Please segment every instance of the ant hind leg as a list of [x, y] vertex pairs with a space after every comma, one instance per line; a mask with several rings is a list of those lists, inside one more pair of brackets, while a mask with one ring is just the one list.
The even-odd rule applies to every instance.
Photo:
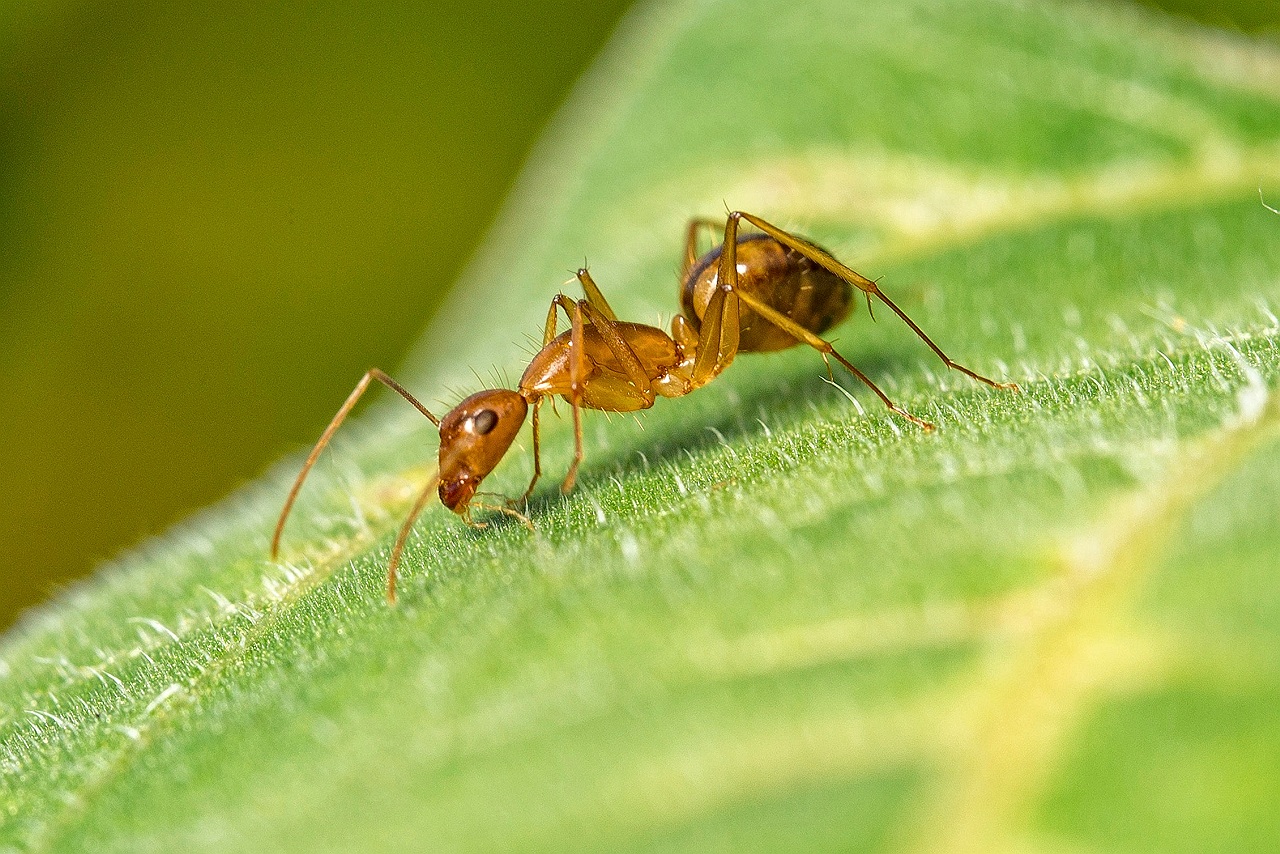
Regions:
[[686, 226], [685, 245], [685, 251], [680, 276], [682, 282], [687, 276], [689, 271], [697, 261], [700, 256], [697, 246], [698, 233], [700, 229], [719, 229], [720, 221], [706, 218], [691, 218]]
[[[884, 404], [893, 412], [928, 431], [935, 430], [935, 425], [914, 415], [896, 404], [867, 376], [837, 351], [831, 343], [801, 326], [793, 320], [764, 303], [747, 294], [743, 293], [738, 296], [749, 308], [799, 340], [819, 351], [825, 362], [829, 356], [835, 359], [879, 397]], [[830, 373], [830, 365], [827, 361], [828, 370]]]
[[[739, 211], [729, 213], [729, 222], [735, 226], [738, 219], [744, 219], [774, 239], [805, 257], [864, 292], [870, 298], [873, 294], [904, 321], [949, 368], [956, 370], [978, 381], [998, 389], [1016, 391], [1020, 390], [1016, 383], [996, 381], [984, 376], [953, 360], [899, 307], [882, 292], [875, 283], [838, 261], [828, 253], [808, 242], [754, 215]], [[731, 229], [727, 225], [726, 234]]]

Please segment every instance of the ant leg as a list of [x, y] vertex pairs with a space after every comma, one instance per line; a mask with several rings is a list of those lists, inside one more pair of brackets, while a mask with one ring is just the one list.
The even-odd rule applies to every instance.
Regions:
[[745, 293], [740, 293], [739, 297], [749, 308], [794, 337], [819, 351], [826, 362], [829, 356], [834, 358], [875, 393], [890, 410], [930, 432], [935, 429], [933, 424], [914, 415], [898, 406], [868, 377], [834, 349], [832, 344], [811, 332], [770, 306]]
[[[561, 487], [562, 494], [572, 490], [580, 464], [584, 456], [581, 413], [583, 392], [587, 381], [587, 367], [585, 345], [585, 324], [589, 322], [621, 364], [634, 391], [631, 396], [650, 406], [655, 398], [650, 379], [634, 350], [628, 345], [619, 331], [617, 322], [605, 316], [600, 309], [589, 300], [572, 301], [562, 294], [555, 297], [555, 304], [564, 309], [571, 319], [571, 333], [569, 350], [570, 400], [573, 414], [575, 441], [575, 455]], [[585, 289], [590, 281], [590, 289], [599, 295], [599, 290], [583, 269], [580, 273]]]
[[563, 295], [558, 295], [555, 300], [570, 316], [572, 323], [569, 353], [570, 399], [573, 414], [575, 439], [575, 455], [561, 488], [563, 494], [572, 490], [580, 464], [584, 456], [582, 423], [581, 419], [582, 397], [587, 375], [584, 335], [585, 322], [589, 321], [622, 365], [630, 383], [641, 400], [651, 405], [655, 396], [648, 376], [635, 353], [622, 337], [615, 322], [607, 318], [588, 300], [572, 301]]
[[544, 347], [556, 337], [557, 331], [557, 324], [559, 305], [558, 300], [552, 299], [544, 327], [544, 334], [542, 345]]
[[736, 258], [738, 218], [731, 214], [726, 221], [717, 274], [717, 289], [713, 294], [704, 313], [700, 332], [698, 349], [692, 375], [692, 385], [695, 389], [711, 381], [731, 363], [738, 352], [740, 324], [738, 277]]
[[516, 519], [529, 530], [532, 532], [537, 531], [530, 519], [523, 514], [509, 507], [501, 505], [495, 505], [473, 501], [470, 506], [502, 513]]
[[[534, 472], [530, 482], [524, 493], [518, 501], [507, 503], [526, 503], [532, 494], [541, 475], [540, 454], [540, 407], [544, 398], [540, 397], [533, 403], [532, 421]], [[558, 313], [560, 306], [559, 299], [552, 299], [544, 327], [544, 335], [542, 344], [544, 348], [556, 337]]]
[[1017, 384], [1012, 382], [998, 382], [977, 373], [953, 360], [901, 309], [882, 292], [875, 283], [840, 262], [823, 250], [751, 214], [735, 211], [729, 214], [730, 221], [734, 222], [739, 218], [744, 219], [768, 235], [861, 290], [869, 296], [874, 295], [903, 320], [933, 351], [947, 366], [969, 376], [978, 381], [999, 389], [1019, 391]]
[[599, 313], [609, 320], [617, 322], [618, 318], [585, 267], [578, 270], [576, 274], [585, 293], [588, 301]]
[[561, 293], [554, 301], [563, 308], [571, 318], [571, 333], [569, 353], [569, 369], [571, 390], [570, 401], [574, 421], [575, 449], [574, 457], [561, 487], [561, 493], [566, 494], [572, 490], [576, 477], [577, 471], [584, 456], [581, 417], [581, 395], [586, 376], [586, 369], [584, 339], [584, 324], [580, 304], [572, 301]]
[[[718, 288], [712, 295], [702, 319], [693, 369], [690, 381], [690, 389], [696, 389], [710, 382], [731, 363], [737, 352], [737, 336], [738, 326], [737, 293]], [[726, 323], [726, 316], [732, 313], [732, 319]]]
[[[611, 352], [621, 364], [631, 386], [636, 390], [639, 399], [651, 405], [656, 397], [652, 387], [652, 377], [645, 369], [637, 353], [627, 342], [619, 330], [617, 319], [604, 311], [590, 299], [578, 302], [579, 310], [593, 326]], [[603, 300], [598, 288], [586, 270], [582, 269], [577, 273], [588, 292], [594, 291]], [[604, 308], [609, 308], [605, 302]]]
[[420, 493], [399, 531], [393, 547], [388, 566], [388, 575], [387, 598], [389, 604], [396, 604], [396, 591], [397, 571], [401, 558], [403, 550], [414, 523], [434, 493], [439, 483], [438, 473], [431, 477]]
[[575, 453], [571, 464], [561, 485], [561, 494], [567, 494], [573, 490], [578, 469], [584, 456], [583, 445], [583, 433], [581, 421], [581, 407], [576, 397], [571, 402], [575, 442]]
[[718, 220], [703, 218], [691, 218], [686, 226], [685, 245], [685, 253], [680, 275], [682, 282], [700, 256], [697, 250], [697, 239], [699, 229], [703, 228], [718, 229], [720, 224]]
[[276, 559], [284, 527], [292, 507], [309, 472], [332, 437], [368, 388], [371, 381], [376, 379], [406, 399], [438, 428], [441, 422], [405, 388], [381, 370], [375, 368], [366, 372], [333, 418], [310, 453], [289, 492], [275, 528], [271, 543], [270, 554], [272, 560]]
[[[648, 371], [638, 352], [626, 339], [622, 333], [620, 325], [601, 316], [594, 306], [582, 300], [580, 307], [613, 356], [621, 365], [627, 376], [627, 387], [612, 387], [596, 396], [593, 406], [614, 411], [631, 411], [637, 408], [646, 409], [652, 406], [658, 394], [653, 386], [653, 377], [661, 375], [663, 369], [657, 368]], [[666, 335], [655, 328], [649, 327], [654, 332]]]
[[[551, 302], [544, 327], [543, 347], [547, 346], [557, 335], [557, 322], [559, 310], [563, 308], [572, 325], [578, 305], [562, 294], [558, 294]], [[540, 408], [543, 398], [539, 397], [533, 404], [532, 423], [533, 439], [534, 473], [528, 486], [519, 500], [508, 504], [526, 502], [531, 495], [541, 475], [540, 456]], [[612, 310], [585, 268], [578, 271], [578, 277], [589, 299], [598, 300], [597, 306], [612, 319], [616, 319], [613, 315]], [[569, 474], [576, 476], [576, 461]], [[571, 349], [581, 353], [581, 347], [579, 343]], [[571, 381], [573, 377], [574, 363], [571, 363]], [[585, 377], [585, 367], [581, 373]], [[579, 454], [581, 449], [579, 441]]]
[[544, 398], [540, 397], [533, 403], [532, 420], [533, 450], [534, 470], [532, 478], [525, 492], [516, 503], [526, 503], [530, 497], [541, 475], [540, 454], [540, 408]]

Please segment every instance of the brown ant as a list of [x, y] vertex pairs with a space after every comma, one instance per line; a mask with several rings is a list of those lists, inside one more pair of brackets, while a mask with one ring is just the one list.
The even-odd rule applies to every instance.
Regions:
[[[271, 557], [275, 559], [286, 520], [309, 470], [373, 379], [379, 381], [405, 398], [439, 429], [439, 469], [420, 494], [399, 531], [388, 565], [388, 600], [394, 602], [396, 570], [412, 525], [435, 489], [443, 505], [461, 516], [469, 526], [485, 527], [471, 519], [472, 506], [502, 512], [532, 528], [531, 522], [515, 509], [475, 501], [478, 486], [506, 454], [532, 406], [534, 474], [521, 500], [529, 498], [540, 476], [539, 410], [546, 397], [560, 395], [572, 406], [576, 453], [560, 489], [570, 492], [583, 456], [582, 407], [620, 413], [650, 408], [658, 396], [681, 397], [708, 383], [726, 369], [739, 352], [770, 352], [805, 343], [820, 352], [829, 370], [832, 357], [874, 392], [891, 411], [929, 431], [935, 426], [900, 407], [819, 335], [845, 319], [853, 307], [853, 288], [863, 292], [870, 312], [873, 295], [900, 317], [949, 367], [996, 388], [1017, 390], [1017, 384], [995, 382], [950, 359], [876, 284], [838, 261], [826, 250], [748, 213], [729, 212], [722, 244], [698, 258], [696, 246], [699, 228], [719, 226], [714, 220], [692, 220], [687, 229], [681, 277], [682, 314], [673, 317], [670, 335], [651, 325], [620, 321], [585, 268], [576, 273], [587, 298], [575, 301], [560, 293], [552, 300], [545, 323], [542, 348], [532, 359], [515, 390], [491, 389], [472, 394], [439, 419], [385, 372], [373, 368], [363, 376], [310, 452], [289, 493], [272, 536]], [[558, 311], [568, 315], [570, 330], [557, 335]], [[744, 220], [762, 232], [738, 236], [739, 223]]]

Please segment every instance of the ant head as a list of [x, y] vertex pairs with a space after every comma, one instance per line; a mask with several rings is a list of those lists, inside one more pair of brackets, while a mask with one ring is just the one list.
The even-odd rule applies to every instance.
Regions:
[[442, 504], [456, 512], [464, 512], [481, 482], [500, 461], [516, 437], [526, 417], [528, 404], [519, 393], [504, 389], [494, 389], [479, 392], [468, 397], [445, 415], [440, 422], [439, 477], [438, 491]]

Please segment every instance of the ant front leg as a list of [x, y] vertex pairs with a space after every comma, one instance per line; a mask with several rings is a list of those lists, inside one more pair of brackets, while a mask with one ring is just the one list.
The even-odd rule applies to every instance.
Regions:
[[[587, 270], [583, 268], [576, 273], [588, 300], [576, 302], [560, 293], [552, 300], [544, 327], [543, 348], [556, 338], [558, 313], [562, 308], [570, 320], [571, 330], [569, 354], [569, 368], [571, 391], [569, 398], [572, 407], [575, 431], [575, 456], [561, 488], [564, 493], [571, 491], [584, 453], [581, 420], [581, 401], [587, 375], [585, 346], [584, 313], [607, 344], [618, 356], [633, 383], [639, 378], [648, 388], [648, 382], [633, 351], [626, 347], [626, 353], [620, 353], [617, 344], [621, 339], [616, 326], [616, 315]], [[534, 474], [520, 501], [528, 501], [541, 474], [540, 457], [540, 408], [544, 398], [540, 397], [533, 402], [532, 424], [534, 452]]]
[[587, 374], [584, 338], [584, 326], [581, 306], [560, 293], [555, 299], [555, 304], [561, 306], [569, 316], [571, 321], [570, 344], [568, 357], [571, 392], [569, 398], [573, 415], [575, 443], [575, 455], [561, 487], [562, 494], [566, 494], [573, 489], [578, 469], [584, 456], [581, 417], [581, 400]]
[[[531, 479], [521, 498], [515, 501], [507, 501], [508, 505], [519, 503], [524, 504], [530, 498], [541, 475], [540, 452], [540, 409], [544, 398], [540, 396], [533, 401], [532, 408], [532, 436], [534, 471]], [[560, 308], [559, 299], [552, 299], [544, 326], [544, 336], [542, 342], [543, 349], [556, 337], [558, 312]]]
[[[578, 466], [583, 456], [581, 430], [579, 386], [585, 381], [586, 372], [584, 358], [581, 307], [561, 293], [551, 301], [544, 327], [543, 349], [556, 337], [558, 313], [563, 308], [571, 323], [570, 379], [576, 396], [570, 400], [574, 410], [576, 446], [575, 458], [561, 490], [567, 493], [572, 488]], [[583, 268], [578, 270], [577, 276], [591, 306], [602, 323], [616, 320], [616, 315], [587, 270]], [[544, 398], [540, 397], [533, 402], [532, 422], [534, 465], [534, 474], [519, 502], [525, 502], [530, 497], [541, 475], [540, 456], [540, 408]]]
[[975, 380], [999, 389], [1016, 391], [1020, 390], [1016, 383], [996, 381], [984, 376], [953, 360], [901, 309], [881, 291], [875, 283], [843, 264], [821, 249], [749, 213], [734, 211], [729, 214], [729, 222], [726, 227], [726, 243], [731, 229], [736, 235], [737, 219], [744, 219], [769, 236], [857, 288], [869, 296], [875, 296], [903, 320], [948, 367], [967, 375]]
[[[539, 396], [532, 405], [532, 426], [534, 471], [529, 485], [519, 500], [513, 503], [523, 504], [527, 503], [541, 475], [540, 454], [540, 408], [544, 398]], [[508, 502], [509, 506], [514, 502]]]

